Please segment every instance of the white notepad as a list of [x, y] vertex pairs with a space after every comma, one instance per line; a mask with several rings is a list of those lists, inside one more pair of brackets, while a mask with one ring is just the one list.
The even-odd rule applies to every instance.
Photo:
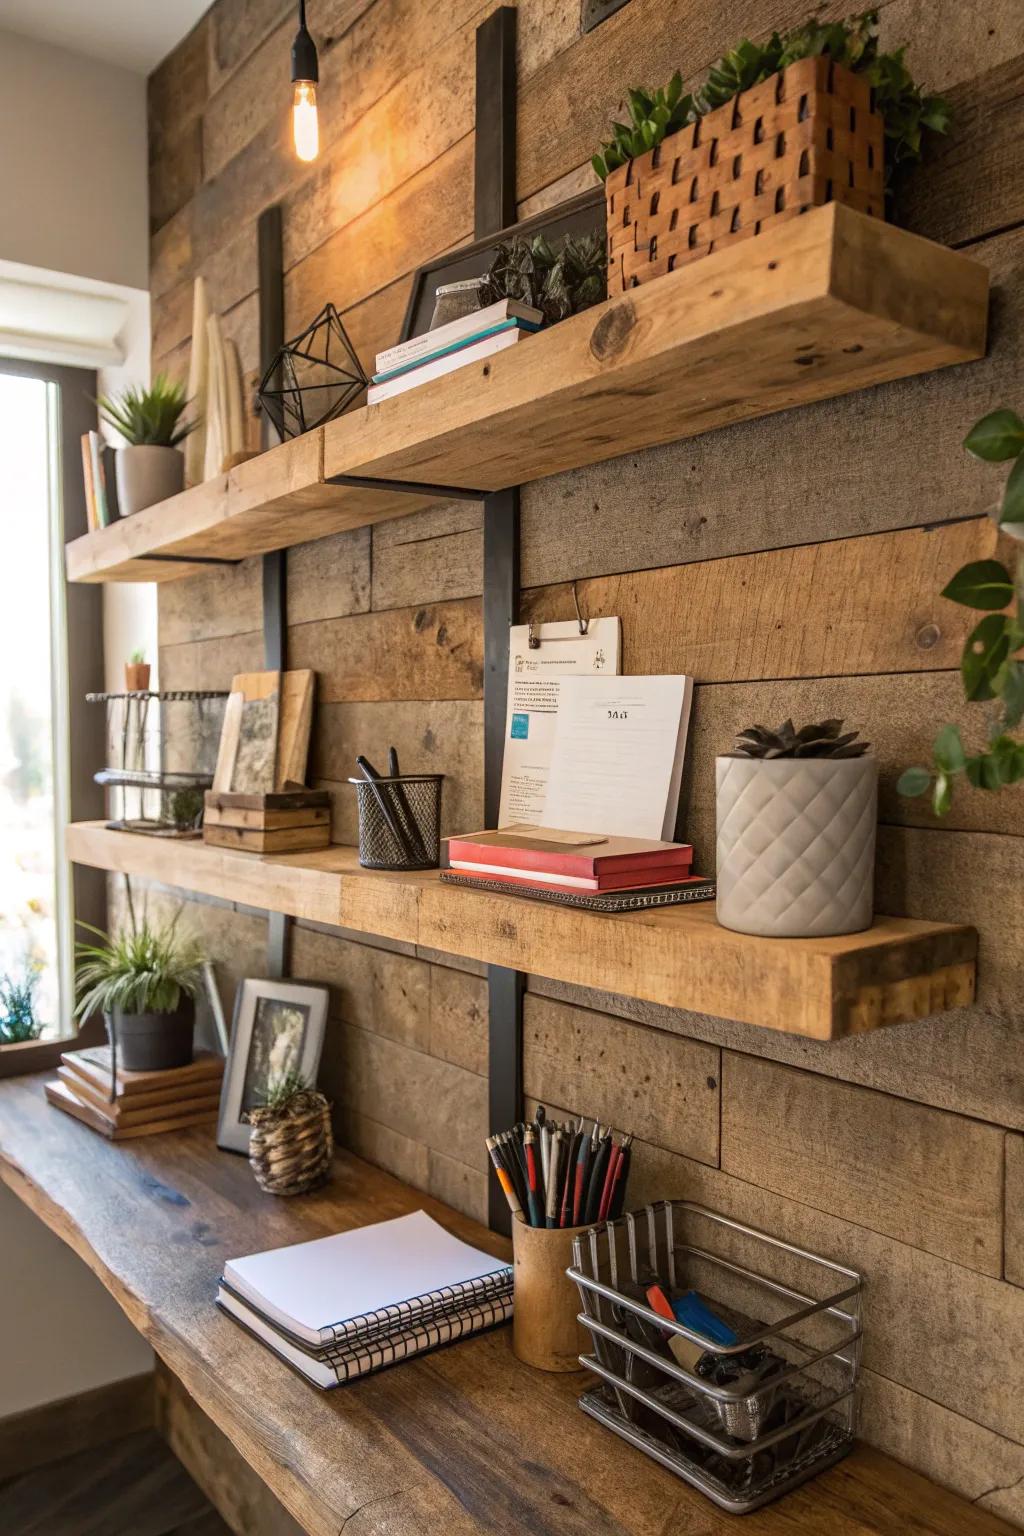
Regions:
[[423, 1211], [317, 1240], [227, 1261], [223, 1281], [242, 1300], [275, 1325], [315, 1347], [367, 1335], [394, 1324], [415, 1324], [418, 1315], [435, 1314], [440, 1304], [457, 1305], [460, 1294], [479, 1297], [494, 1289], [507, 1285], [510, 1266], [450, 1235]]

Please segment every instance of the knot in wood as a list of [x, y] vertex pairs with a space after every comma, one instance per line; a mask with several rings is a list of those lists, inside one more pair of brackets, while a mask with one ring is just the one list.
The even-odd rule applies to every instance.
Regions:
[[636, 313], [633, 303], [627, 300], [616, 305], [602, 316], [595, 326], [590, 341], [591, 354], [599, 361], [604, 362], [617, 356], [625, 347], [636, 322]]

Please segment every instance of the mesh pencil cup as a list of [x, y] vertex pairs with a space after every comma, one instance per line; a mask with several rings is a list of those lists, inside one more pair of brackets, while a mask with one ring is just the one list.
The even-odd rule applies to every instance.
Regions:
[[350, 778], [349, 782], [356, 787], [359, 825], [359, 863], [364, 868], [399, 871], [437, 868], [440, 861], [440, 817], [443, 774], [407, 774], [393, 777], [383, 776], [373, 780]]

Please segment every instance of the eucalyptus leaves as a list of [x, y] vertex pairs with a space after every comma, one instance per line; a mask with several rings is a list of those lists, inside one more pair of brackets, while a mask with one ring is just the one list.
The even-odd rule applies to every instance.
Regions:
[[[1015, 578], [1003, 563], [994, 559], [973, 562], [961, 568], [944, 589], [941, 596], [986, 614], [969, 634], [960, 660], [965, 698], [970, 702], [993, 702], [986, 749], [969, 755], [956, 724], [945, 725], [934, 741], [932, 767], [916, 766], [907, 769], [898, 780], [899, 793], [913, 798], [931, 790], [934, 812], [941, 817], [951, 808], [955, 779], [963, 774], [974, 787], [993, 791], [1024, 780], [1024, 743], [1010, 734], [1024, 721], [1024, 662], [1019, 658], [1024, 646], [1024, 572], [1019, 561]], [[1019, 537], [1024, 536], [1024, 422], [1014, 411], [1004, 408], [987, 415], [972, 428], [963, 445], [974, 457], [991, 462], [1014, 461], [1003, 494], [998, 521]]]
[[883, 54], [878, 52], [878, 12], [871, 9], [841, 22], [822, 23], [812, 18], [786, 34], [775, 33], [763, 44], [744, 39], [713, 66], [704, 85], [693, 93], [684, 93], [681, 73], [677, 71], [667, 87], [653, 91], [639, 88], [628, 91], [630, 122], [613, 124], [613, 137], [592, 160], [595, 171], [603, 179], [616, 168], [654, 148], [663, 139], [799, 60], [822, 55], [867, 79], [885, 127], [887, 187], [898, 170], [919, 160], [927, 133], [946, 134], [951, 120], [949, 105], [938, 95], [924, 95], [906, 68], [902, 49]]

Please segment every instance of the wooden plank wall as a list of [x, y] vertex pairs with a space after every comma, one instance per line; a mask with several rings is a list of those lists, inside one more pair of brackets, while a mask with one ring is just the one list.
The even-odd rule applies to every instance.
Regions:
[[[523, 571], [531, 614], [567, 617], [574, 577], [587, 611], [621, 613], [627, 670], [690, 670], [699, 681], [687, 779], [688, 831], [706, 867], [713, 853], [713, 756], [751, 719], [842, 714], [874, 740], [883, 769], [878, 893], [881, 910], [976, 922], [982, 932], [980, 1007], [830, 1046], [530, 979], [526, 1011], [528, 1093], [637, 1129], [637, 1198], [685, 1192], [865, 1270], [868, 1281], [864, 1434], [940, 1481], [1024, 1525], [1024, 1371], [1018, 1346], [1024, 1326], [1024, 1055], [1021, 1038], [1024, 955], [1019, 923], [1024, 847], [1020, 794], [963, 794], [945, 823], [893, 792], [899, 767], [921, 756], [940, 720], [978, 721], [958, 701], [963, 615], [935, 595], [957, 565], [994, 547], [985, 511], [999, 477], [966, 460], [958, 444], [975, 417], [1002, 403], [1020, 406], [1024, 335], [1024, 181], [1020, 153], [1024, 65], [1018, 1], [886, 0], [881, 11], [885, 44], [906, 43], [912, 69], [957, 105], [956, 135], [904, 195], [905, 222], [988, 261], [996, 279], [991, 352], [986, 362], [733, 428], [526, 488], [523, 500]], [[494, 0], [309, 0], [310, 24], [321, 45], [323, 155], [313, 168], [300, 168], [288, 148], [287, 69], [294, 7], [283, 0], [220, 0], [150, 81], [154, 366], [185, 371], [193, 277], [201, 271], [249, 370], [256, 369], [255, 215], [272, 200], [284, 202], [287, 327], [297, 331], [328, 298], [338, 305], [364, 358], [395, 340], [414, 264], [471, 235], [474, 31]], [[408, 765], [445, 771], [448, 830], [481, 824], [480, 509], [459, 503], [290, 552], [290, 657], [321, 674], [314, 772], [335, 791], [335, 835], [352, 841], [355, 810], [344, 782], [359, 749], [378, 759], [393, 740]], [[440, 956], [298, 927], [292, 969], [331, 983], [332, 1015], [324, 1073], [348, 1144], [476, 1215], [484, 1211], [485, 993], [479, 970]], [[801, 18], [807, 0], [633, 0], [592, 34], [579, 36], [579, 0], [520, 0], [519, 202], [525, 213], [589, 184], [588, 156], [628, 84], [699, 72], [743, 31], [759, 34]], [[224, 687], [234, 670], [261, 664], [259, 566], [160, 588], [162, 683]], [[263, 925], [255, 915], [219, 905], [200, 918], [231, 979], [262, 968]]]

